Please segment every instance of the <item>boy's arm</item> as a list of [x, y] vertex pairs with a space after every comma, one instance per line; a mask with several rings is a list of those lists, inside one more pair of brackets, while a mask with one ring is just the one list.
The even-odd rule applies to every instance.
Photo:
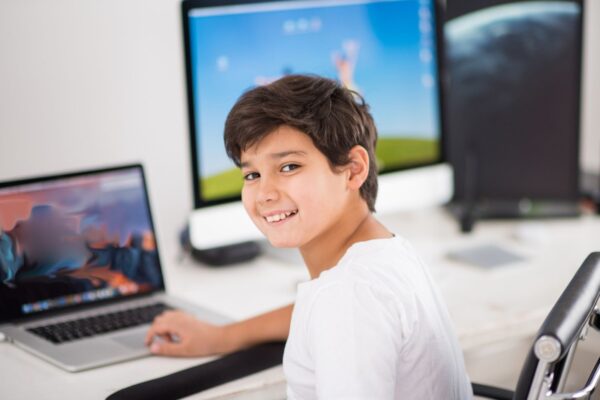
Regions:
[[265, 313], [249, 319], [223, 326], [217, 326], [201, 321], [190, 315], [180, 311], [169, 311], [162, 314], [155, 319], [146, 336], [146, 343], [154, 354], [170, 356], [208, 356], [233, 352], [260, 343], [272, 341], [282, 341], [287, 339], [289, 332], [293, 304]]
[[257, 344], [272, 341], [283, 341], [287, 340], [289, 333], [293, 304], [265, 313], [249, 319], [226, 326], [226, 336], [228, 336], [225, 341], [229, 344], [229, 350], [224, 352], [231, 352]]

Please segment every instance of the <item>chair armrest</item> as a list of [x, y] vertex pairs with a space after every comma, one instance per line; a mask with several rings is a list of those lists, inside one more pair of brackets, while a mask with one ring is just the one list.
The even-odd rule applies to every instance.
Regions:
[[514, 392], [512, 391], [496, 387], [476, 383], [472, 383], [473, 391], [475, 396], [499, 400], [512, 400], [513, 398]]

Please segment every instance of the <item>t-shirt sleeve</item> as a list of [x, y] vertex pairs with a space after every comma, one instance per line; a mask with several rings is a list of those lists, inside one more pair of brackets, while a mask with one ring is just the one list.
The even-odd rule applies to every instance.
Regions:
[[321, 289], [315, 296], [307, 324], [307, 332], [309, 353], [314, 361], [316, 390], [319, 399], [393, 399], [397, 378], [397, 361], [401, 348], [401, 333], [399, 327], [399, 318], [391, 297], [379, 292], [366, 283], [346, 282], [337, 282]]

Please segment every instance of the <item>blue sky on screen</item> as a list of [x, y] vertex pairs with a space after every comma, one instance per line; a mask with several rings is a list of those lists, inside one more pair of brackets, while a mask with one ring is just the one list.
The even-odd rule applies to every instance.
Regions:
[[[250, 12], [203, 16], [196, 14], [190, 17], [191, 51], [197, 142], [201, 175], [206, 177], [229, 169], [233, 166], [225, 154], [222, 136], [224, 122], [230, 109], [242, 93], [262, 82], [272, 80], [290, 73], [311, 73], [338, 79], [335, 57], [355, 58], [354, 84], [370, 105], [380, 136], [438, 138], [437, 125], [436, 88], [424, 81], [435, 76], [435, 56], [432, 50], [434, 30], [420, 23], [427, 20], [427, 11], [415, 0], [402, 0], [319, 6], [314, 3], [301, 3], [310, 6], [302, 9], [273, 9]], [[430, 49], [431, 60], [423, 60], [422, 51]]]

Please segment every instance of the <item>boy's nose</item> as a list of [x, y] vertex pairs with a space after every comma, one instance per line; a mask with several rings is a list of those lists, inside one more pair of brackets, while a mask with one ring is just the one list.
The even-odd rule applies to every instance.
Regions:
[[270, 202], [277, 200], [279, 196], [279, 192], [271, 179], [261, 179], [258, 194], [257, 200], [261, 203]]

